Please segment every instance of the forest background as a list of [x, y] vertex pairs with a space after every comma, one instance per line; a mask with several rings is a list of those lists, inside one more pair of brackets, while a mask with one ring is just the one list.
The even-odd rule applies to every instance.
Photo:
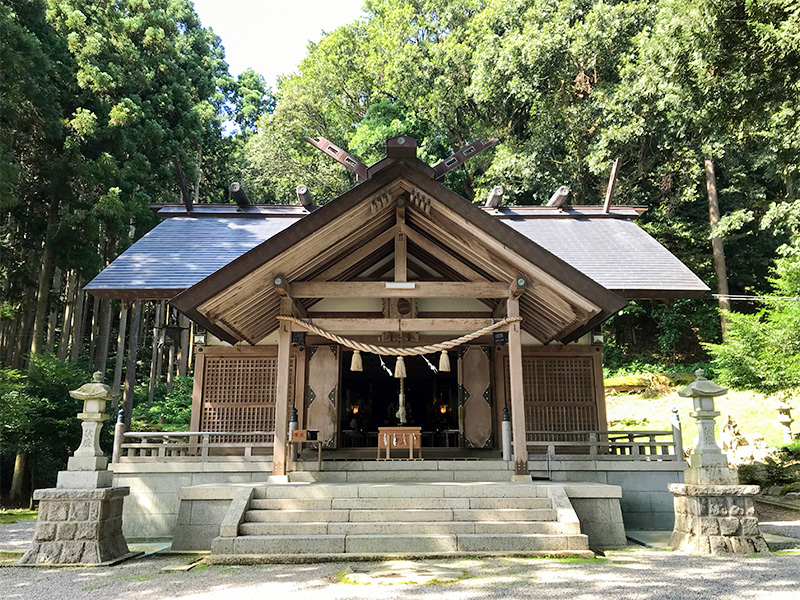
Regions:
[[[296, 71], [280, 77], [272, 90], [253, 69], [231, 77], [220, 38], [201, 24], [189, 0], [0, 0], [0, 490], [19, 494], [51, 478], [76, 442], [75, 405], [65, 392], [85, 381], [91, 369], [114, 372], [114, 388], [119, 388], [128, 310], [116, 302], [93, 299], [80, 288], [158, 221], [149, 205], [180, 200], [173, 158], [182, 164], [195, 203], [229, 202], [228, 184], [239, 180], [255, 202], [293, 204], [296, 185], [306, 183], [318, 203], [325, 203], [355, 184], [352, 174], [305, 143], [304, 136], [324, 136], [369, 164], [383, 157], [386, 138], [404, 133], [419, 140], [419, 158], [432, 164], [478, 138], [498, 138], [498, 145], [446, 176], [446, 186], [479, 203], [495, 185], [503, 185], [507, 204], [543, 204], [558, 186], [569, 185], [572, 205], [601, 203], [613, 160], [620, 159], [614, 203], [648, 207], [639, 223], [716, 290], [725, 278], [731, 294], [770, 296], [760, 301], [736, 304], [723, 345], [718, 304], [711, 295], [672, 303], [636, 302], [606, 326], [605, 365], [611, 370], [707, 363], [722, 382], [772, 393], [800, 387], [800, 203], [800, 0], [366, 0], [362, 17], [312, 42]], [[173, 386], [185, 389], [192, 365], [187, 332], [174, 347], [157, 343], [164, 324], [178, 318], [156, 304], [145, 306], [141, 323], [137, 397], [142, 419], [154, 410], [162, 421], [183, 419]], [[721, 219], [711, 228], [707, 192], [709, 173], [715, 173]], [[718, 277], [711, 251], [712, 237], [723, 240], [728, 268]]]

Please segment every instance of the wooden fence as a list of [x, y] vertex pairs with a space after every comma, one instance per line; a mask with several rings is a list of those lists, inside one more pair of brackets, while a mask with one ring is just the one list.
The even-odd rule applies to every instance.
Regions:
[[529, 452], [532, 456], [546, 454], [548, 459], [569, 460], [612, 460], [647, 461], [676, 461], [684, 459], [681, 429], [673, 426], [672, 430], [662, 431], [568, 431], [564, 432], [544, 431], [526, 431], [526, 439]]
[[115, 442], [120, 446], [115, 455], [119, 456], [119, 462], [208, 461], [241, 461], [262, 460], [271, 455], [274, 438], [274, 432], [253, 431], [255, 432], [126, 432]]

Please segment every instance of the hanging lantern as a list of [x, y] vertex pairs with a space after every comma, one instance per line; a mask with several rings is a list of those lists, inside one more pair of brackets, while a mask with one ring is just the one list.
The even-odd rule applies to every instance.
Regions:
[[355, 350], [352, 357], [351, 362], [350, 370], [356, 372], [363, 372], [363, 366], [361, 354], [359, 350]]
[[395, 367], [394, 377], [402, 379], [407, 377], [407, 373], [405, 365], [403, 356], [398, 356]]
[[440, 356], [439, 365], [439, 372], [450, 372], [451, 370], [449, 356], [447, 351], [442, 351]]

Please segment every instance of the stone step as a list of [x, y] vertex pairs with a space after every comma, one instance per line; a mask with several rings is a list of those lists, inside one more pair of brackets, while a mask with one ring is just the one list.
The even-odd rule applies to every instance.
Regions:
[[344, 522], [348, 521], [350, 511], [344, 510], [249, 510], [245, 512], [244, 522], [280, 523], [283, 522], [304, 523], [313, 522]]
[[392, 534], [352, 535], [251, 535], [232, 538], [215, 538], [212, 548], [212, 554], [258, 555], [297, 554], [359, 554], [363, 555], [471, 552], [576, 552], [590, 555], [587, 535], [507, 534]]
[[557, 512], [553, 509], [507, 509], [499, 508], [497, 509], [471, 509], [465, 510], [457, 509], [453, 510], [453, 520], [462, 521], [557, 521]]
[[451, 509], [416, 509], [394, 510], [363, 510], [358, 509], [349, 511], [349, 522], [376, 522], [393, 521], [406, 522], [429, 521], [450, 521], [454, 520], [454, 511]]
[[547, 498], [547, 490], [545, 486], [526, 483], [484, 482], [418, 482], [396, 483], [389, 482], [333, 483], [321, 483], [298, 483], [265, 485], [254, 490], [254, 499], [309, 499], [356, 498], [491, 498]]
[[547, 509], [552, 508], [552, 501], [548, 498], [527, 498], [469, 498], [469, 508], [474, 509]]
[[[332, 508], [333, 499], [281, 498], [272, 498], [268, 499], [252, 499], [250, 503], [250, 510], [328, 510]], [[349, 499], [352, 501], [357, 499]]]
[[399, 534], [382, 535], [345, 535], [345, 552], [352, 554], [410, 553], [441, 553], [454, 552], [458, 550], [457, 535], [439, 535], [431, 534], [425, 535]]
[[588, 551], [588, 535], [549, 535], [527, 534], [459, 534], [458, 539], [458, 550], [466, 552], [536, 552], [559, 551]]
[[254, 535], [225, 538], [217, 537], [212, 544], [212, 554], [244, 555], [261, 554], [273, 555], [298, 554], [341, 554], [345, 552], [345, 535]]
[[242, 523], [239, 528], [239, 535], [318, 535], [333, 534], [337, 535], [412, 534], [418, 535], [429, 534], [540, 534], [557, 535], [563, 533], [561, 524], [553, 522], [517, 522], [507, 521], [485, 522], [439, 521], [437, 522], [362, 522], [276, 523], [250, 522]]
[[329, 532], [329, 522], [243, 522], [239, 527], [239, 536], [261, 536], [266, 535], [279, 536], [309, 536], [326, 535], [330, 533], [335, 533], [340, 534], [345, 532]]
[[336, 498], [331, 500], [331, 507], [337, 509], [389, 509], [394, 510], [417, 509], [470, 509], [470, 500], [466, 498], [408, 498], [378, 497], [376, 498]]
[[414, 498], [373, 497], [375, 498], [283, 498], [253, 499], [250, 504], [251, 510], [316, 510], [339, 509], [398, 509], [421, 508], [480, 509], [513, 508], [522, 509], [530, 509], [551, 508], [552, 504], [549, 498]]

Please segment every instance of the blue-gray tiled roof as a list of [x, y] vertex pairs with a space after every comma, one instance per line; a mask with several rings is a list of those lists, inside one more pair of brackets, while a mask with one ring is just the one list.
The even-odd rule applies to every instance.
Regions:
[[[606, 288], [628, 297], [651, 296], [695, 295], [707, 290], [706, 285], [673, 255], [633, 221], [624, 218], [550, 217], [505, 217], [501, 221], [563, 260]], [[87, 285], [86, 289], [95, 291], [110, 290], [130, 292], [149, 290], [179, 291], [189, 288], [251, 249], [298, 221], [304, 213], [290, 215], [243, 218], [233, 216], [173, 217], [166, 219], [135, 243]]]
[[655, 292], [647, 295], [658, 297], [657, 291], [699, 293], [709, 289], [688, 267], [634, 222], [626, 219], [606, 218], [504, 218], [504, 223], [543, 247], [603, 286], [614, 291], [629, 292], [640, 290]]
[[173, 217], [164, 220], [124, 252], [86, 286], [86, 290], [183, 290], [193, 285], [254, 247], [278, 233], [298, 220], [299, 217], [258, 218], [214, 217]]

